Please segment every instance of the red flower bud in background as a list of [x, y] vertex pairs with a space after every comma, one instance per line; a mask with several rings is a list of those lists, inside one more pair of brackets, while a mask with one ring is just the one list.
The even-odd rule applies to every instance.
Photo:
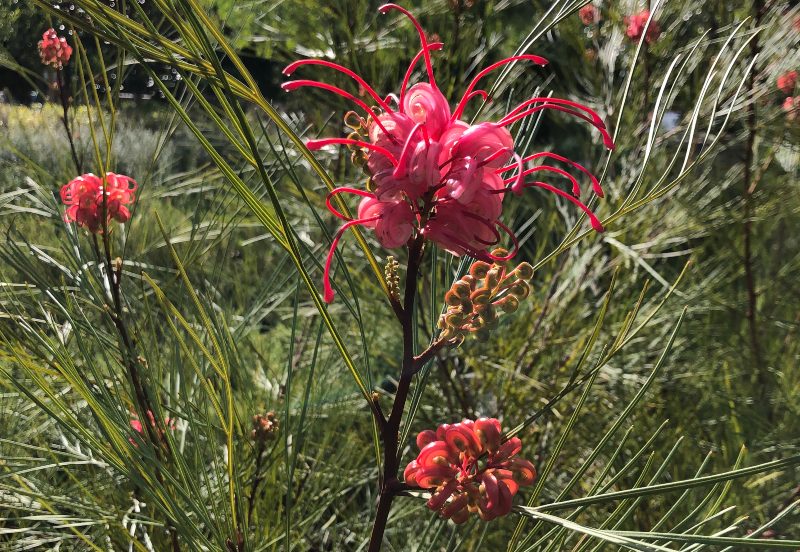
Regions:
[[514, 437], [502, 443], [501, 423], [495, 418], [482, 418], [475, 421], [467, 420], [452, 425], [442, 424], [436, 431], [426, 430], [419, 434], [416, 441], [420, 451], [417, 459], [408, 464], [404, 472], [405, 482], [409, 485], [431, 490], [432, 494], [426, 505], [446, 519], [451, 519], [458, 524], [465, 522], [471, 513], [477, 513], [485, 522], [507, 514], [511, 511], [513, 497], [521, 487], [532, 484], [536, 476], [535, 467], [527, 460], [517, 457], [522, 448], [521, 439]]
[[[627, 26], [626, 35], [633, 41], [639, 41], [644, 33], [647, 22], [650, 17], [650, 10], [645, 10], [636, 14], [625, 17], [624, 21]], [[649, 44], [657, 41], [661, 33], [660, 25], [657, 20], [653, 19], [645, 34], [645, 42]]]
[[582, 22], [585, 26], [589, 26], [593, 24], [598, 23], [601, 19], [600, 12], [598, 8], [594, 5], [590, 3], [580, 8], [579, 12], [579, 16]]
[[55, 69], [62, 69], [68, 62], [72, 53], [72, 48], [63, 37], [58, 37], [55, 30], [51, 28], [43, 33], [42, 40], [38, 42], [38, 47], [41, 60], [43, 64], [53, 67]]
[[[134, 202], [137, 183], [128, 176], [115, 174], [109, 172], [102, 178], [90, 173], [77, 177], [62, 187], [60, 194], [63, 202], [67, 207], [64, 218], [68, 222], [74, 222], [93, 233], [102, 233], [104, 227], [113, 219], [121, 223], [126, 222], [130, 217], [130, 212], [126, 206]], [[105, 225], [103, 219], [104, 202], [106, 215]], [[104, 183], [105, 181], [105, 203], [103, 199]]]
[[785, 94], [791, 94], [794, 90], [797, 83], [798, 76], [798, 72], [793, 70], [785, 73], [781, 75], [777, 78], [777, 88]]
[[[136, 418], [132, 418], [130, 421], [131, 426], [136, 432], [141, 433], [143, 432], [143, 428], [142, 424], [140, 420]], [[174, 430], [176, 426], [175, 422], [176, 421], [168, 417], [164, 421], [164, 425], [167, 429]], [[147, 411], [147, 416], [152, 427], [156, 427], [155, 417], [151, 411]]]
[[[130, 418], [130, 427], [136, 432], [144, 436], [144, 428], [141, 421], [137, 418]], [[147, 410], [146, 414], [151, 427], [162, 437], [163, 435], [158, 427], [152, 411]], [[176, 420], [171, 418], [165, 417], [163, 427], [173, 432], [176, 428]], [[134, 438], [129, 438], [128, 440], [133, 446], [138, 448], [138, 444]]]

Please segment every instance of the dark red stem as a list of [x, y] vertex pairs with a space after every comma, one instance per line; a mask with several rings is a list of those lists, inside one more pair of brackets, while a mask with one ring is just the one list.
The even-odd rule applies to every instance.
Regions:
[[73, 162], [78, 175], [83, 174], [82, 168], [82, 164], [78, 156], [71, 127], [69, 121], [69, 97], [64, 77], [63, 69], [58, 69], [56, 73], [57, 77], [57, 85], [59, 89], [59, 95], [63, 112], [61, 119], [69, 142]]
[[378, 506], [369, 544], [368, 552], [380, 552], [388, 518], [393, 500], [397, 493], [405, 487], [397, 479], [399, 467], [399, 430], [412, 379], [418, 368], [419, 363], [414, 355], [414, 342], [413, 338], [414, 326], [414, 304], [416, 296], [418, 275], [423, 253], [424, 238], [418, 234], [409, 248], [409, 256], [402, 310], [399, 317], [403, 338], [403, 353], [401, 373], [390, 416], [382, 428], [381, 436], [384, 452], [384, 462]]

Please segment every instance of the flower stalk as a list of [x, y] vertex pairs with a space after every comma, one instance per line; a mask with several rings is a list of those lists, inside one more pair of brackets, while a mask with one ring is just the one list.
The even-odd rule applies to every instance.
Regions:
[[[331, 275], [335, 251], [346, 230], [359, 226], [373, 230], [380, 244], [388, 249], [407, 248], [408, 260], [402, 298], [393, 260], [386, 267], [387, 296], [401, 327], [403, 350], [397, 389], [388, 419], [375, 398], [369, 402], [383, 446], [383, 468], [379, 483], [379, 498], [368, 551], [380, 551], [394, 496], [409, 486], [398, 479], [400, 456], [400, 426], [414, 375], [445, 346], [458, 345], [468, 334], [485, 339], [497, 325], [498, 314], [513, 312], [529, 291], [528, 282], [533, 270], [526, 262], [507, 272], [508, 264], [520, 247], [514, 232], [501, 220], [504, 198], [523, 194], [529, 188], [544, 189], [578, 207], [596, 232], [605, 231], [602, 222], [581, 198], [581, 185], [571, 171], [532, 162], [547, 158], [590, 178], [593, 195], [604, 197], [598, 180], [584, 167], [551, 151], [524, 156], [517, 153], [510, 128], [519, 121], [542, 111], [565, 113], [586, 122], [600, 133], [605, 148], [614, 149], [613, 139], [600, 115], [589, 107], [567, 99], [548, 97], [529, 97], [497, 121], [470, 123], [462, 119], [467, 106], [474, 98], [489, 99], [487, 92], [477, 88], [480, 82], [497, 69], [520, 61], [544, 67], [548, 60], [528, 53], [499, 60], [477, 73], [453, 108], [436, 84], [431, 53], [440, 49], [442, 43], [429, 41], [419, 23], [407, 9], [394, 3], [380, 6], [380, 13], [398, 12], [408, 19], [419, 36], [420, 50], [412, 60], [398, 92], [382, 96], [353, 71], [325, 59], [295, 60], [283, 70], [288, 77], [304, 66], [315, 65], [346, 75], [376, 104], [374, 108], [343, 88], [309, 79], [286, 81], [281, 87], [288, 92], [307, 87], [321, 89], [347, 99], [361, 110], [346, 113], [345, 121], [349, 135], [307, 141], [310, 151], [337, 145], [349, 148], [353, 162], [370, 176], [366, 188], [337, 187], [327, 195], [328, 210], [343, 222], [332, 241], [323, 270], [323, 300], [332, 303], [335, 293]], [[440, 332], [436, 340], [418, 355], [414, 349], [415, 303], [420, 268], [426, 244], [430, 242], [457, 256], [468, 255], [478, 261], [472, 273], [457, 282], [445, 298], [447, 311], [439, 323]], [[499, 503], [493, 474], [487, 474], [488, 492], [465, 480], [457, 500], [446, 493], [439, 495], [440, 505], [457, 510], [478, 508], [494, 517], [510, 512], [513, 484], [506, 485]], [[344, 193], [360, 198], [355, 218], [333, 207], [332, 198]], [[571, 183], [570, 192], [540, 180], [528, 180], [532, 174], [541, 179], [554, 175]], [[410, 85], [411, 76], [421, 61], [428, 81]], [[499, 246], [507, 239], [513, 244], [508, 250]]]
[[69, 144], [71, 155], [77, 174], [83, 174], [82, 163], [78, 155], [73, 134], [71, 125], [69, 119], [69, 92], [66, 85], [66, 80], [63, 69], [56, 69], [56, 84], [59, 90], [59, 97], [62, 108], [62, 114], [61, 118]]
[[[395, 497], [404, 487], [397, 478], [399, 467], [399, 433], [402, 416], [409, 392], [412, 379], [421, 363], [414, 354], [414, 304], [416, 297], [418, 275], [424, 252], [424, 240], [422, 236], [417, 236], [409, 248], [409, 254], [402, 308], [398, 316], [401, 327], [403, 339], [403, 352], [400, 377], [390, 415], [384, 424], [378, 423], [382, 426], [381, 437], [383, 444], [384, 459], [377, 510], [369, 543], [368, 552], [379, 552], [381, 546], [392, 503]], [[428, 356], [432, 356], [430, 348], [426, 352]]]

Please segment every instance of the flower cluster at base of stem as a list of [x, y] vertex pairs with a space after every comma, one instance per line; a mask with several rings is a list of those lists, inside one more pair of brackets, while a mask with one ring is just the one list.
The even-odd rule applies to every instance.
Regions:
[[517, 456], [522, 447], [520, 439], [515, 437], [503, 442], [500, 421], [492, 418], [481, 418], [475, 421], [467, 420], [452, 425], [442, 424], [436, 431], [426, 430], [418, 434], [416, 441], [420, 451], [419, 456], [405, 468], [404, 477], [406, 484], [431, 490], [432, 494], [427, 503], [428, 507], [458, 524], [465, 522], [471, 513], [476, 513], [481, 519], [488, 521], [510, 513], [513, 498], [521, 486], [531, 485], [536, 477], [536, 470], [529, 461]]

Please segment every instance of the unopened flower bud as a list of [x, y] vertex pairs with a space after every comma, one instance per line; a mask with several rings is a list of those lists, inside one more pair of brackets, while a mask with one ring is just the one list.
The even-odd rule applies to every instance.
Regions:
[[526, 298], [530, 292], [530, 286], [526, 283], [521, 281], [516, 283], [516, 284], [509, 288], [509, 293], [521, 300]]
[[469, 288], [474, 288], [474, 287], [476, 283], [476, 279], [472, 276], [468, 274], [469, 275], [462, 276], [461, 281], [465, 282], [471, 287]]
[[450, 312], [446, 314], [445, 313], [444, 318], [446, 325], [450, 326], [457, 327], [461, 326], [464, 322], [464, 316], [459, 312]]
[[462, 299], [456, 294], [454, 290], [449, 290], [445, 295], [445, 303], [449, 306], [458, 306], [462, 304]]
[[398, 272], [399, 264], [393, 256], [388, 256], [385, 268], [385, 277], [388, 290], [390, 295], [394, 300], [399, 301], [400, 299], [400, 282]]
[[367, 160], [366, 154], [362, 151], [353, 151], [351, 154], [351, 161], [354, 166], [362, 168], [365, 167]]
[[[495, 248], [491, 253], [493, 256], [498, 257], [506, 257], [509, 255], [509, 251], [507, 249], [503, 248]], [[500, 264], [500, 261], [496, 261], [497, 264]]]
[[481, 316], [480, 319], [482, 325], [481, 329], [492, 330], [496, 329], [499, 325], [499, 320], [496, 316], [490, 317], [485, 317]]
[[533, 276], [533, 268], [530, 264], [526, 262], [522, 262], [516, 267], [515, 271], [520, 279], [527, 280], [531, 279]]
[[515, 312], [518, 308], [520, 303], [516, 296], [512, 295], [509, 295], [503, 299], [494, 304], [500, 307], [506, 313], [511, 313]]
[[480, 311], [480, 318], [485, 322], [491, 322], [497, 319], [496, 309], [490, 304], [483, 307]]
[[488, 263], [481, 261], [476, 261], [470, 268], [470, 274], [473, 278], [478, 279], [483, 279], [491, 267]]
[[352, 129], [357, 131], [361, 129], [364, 125], [364, 121], [356, 112], [352, 111], [348, 111], [344, 117], [344, 121], [345, 125]]
[[460, 280], [454, 283], [451, 289], [457, 296], [462, 298], [469, 297], [471, 290], [471, 285], [463, 280]]
[[486, 284], [486, 288], [493, 289], [497, 287], [499, 283], [501, 270], [503, 270], [499, 267], [494, 267], [487, 272], [485, 279]]
[[484, 288], [480, 288], [482, 289], [475, 290], [470, 296], [471, 301], [476, 305], [480, 306], [488, 304], [491, 298], [490, 291]]

